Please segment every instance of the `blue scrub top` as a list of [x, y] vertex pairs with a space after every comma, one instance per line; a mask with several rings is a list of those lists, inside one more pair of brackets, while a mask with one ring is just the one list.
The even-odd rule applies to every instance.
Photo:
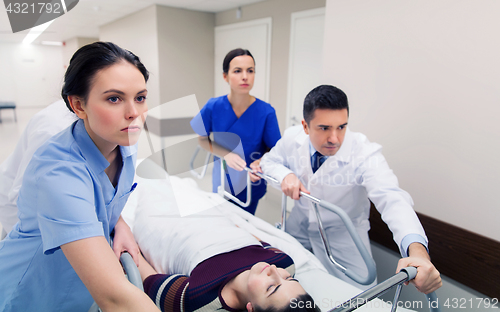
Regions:
[[[271, 105], [257, 98], [238, 119], [226, 95], [219, 97], [210, 99], [202, 109], [199, 114], [192, 119], [191, 126], [196, 133], [201, 136], [208, 136], [213, 133], [215, 142], [238, 154], [246, 161], [248, 166], [254, 161], [261, 158], [266, 151], [274, 146], [281, 136], [275, 110]], [[228, 167], [227, 172], [231, 181], [231, 187], [227, 183], [226, 177], [226, 189], [237, 196], [241, 200], [246, 201], [246, 171], [240, 172]], [[260, 180], [253, 184], [252, 191], [252, 200], [261, 198], [266, 193], [266, 185], [264, 180]], [[217, 188], [221, 184], [220, 179], [220, 162], [218, 158], [214, 156], [213, 183], [213, 192], [217, 192]]]
[[129, 196], [135, 187], [133, 183], [137, 146], [121, 147], [122, 167], [117, 187], [114, 188], [104, 170], [110, 165], [86, 132], [83, 121], [79, 120], [67, 129], [56, 135], [38, 149], [27, 168], [18, 199], [19, 221], [14, 228], [0, 244], [0, 311], [88, 311], [93, 301], [92, 297], [73, 269], [60, 248], [64, 244], [89, 237], [104, 236], [108, 241], [111, 233]]

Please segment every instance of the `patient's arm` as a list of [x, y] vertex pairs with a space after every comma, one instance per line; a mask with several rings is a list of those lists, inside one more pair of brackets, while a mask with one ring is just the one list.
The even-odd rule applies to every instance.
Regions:
[[107, 311], [158, 311], [158, 309], [147, 295], [128, 281], [123, 273], [121, 265], [103, 235], [79, 240], [62, 245], [61, 248], [69, 262], [89, 291], [93, 298], [102, 310]]
[[427, 294], [432, 292], [441, 287], [442, 285], [440, 274], [431, 262], [426, 248], [421, 243], [412, 243], [409, 247], [409, 257], [400, 259], [397, 268], [396, 273], [398, 273], [402, 268], [410, 266], [417, 267], [417, 274], [414, 280], [411, 281], [420, 292]]
[[152, 275], [157, 274], [157, 272], [142, 255], [140, 252], [138, 256], [139, 261], [139, 265], [138, 268], [143, 282], [148, 277]]

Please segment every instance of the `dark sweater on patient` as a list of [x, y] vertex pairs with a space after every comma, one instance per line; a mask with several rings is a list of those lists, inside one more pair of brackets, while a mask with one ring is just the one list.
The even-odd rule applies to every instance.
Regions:
[[262, 246], [250, 246], [230, 252], [214, 256], [198, 264], [192, 271], [190, 276], [175, 274], [170, 275], [160, 274], [149, 276], [144, 282], [144, 290], [162, 311], [174, 312], [211, 311], [238, 311], [227, 306], [221, 296], [222, 288], [232, 279], [258, 262], [265, 262], [287, 270], [290, 274], [294, 275], [294, 265], [292, 260], [288, 255], [264, 242], [261, 242]]

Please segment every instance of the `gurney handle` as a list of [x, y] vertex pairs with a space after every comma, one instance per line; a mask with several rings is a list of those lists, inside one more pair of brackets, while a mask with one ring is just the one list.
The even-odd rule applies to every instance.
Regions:
[[[415, 278], [417, 271], [417, 267], [407, 267], [402, 269], [399, 273], [376, 285], [363, 292], [347, 301], [333, 309], [327, 312], [343, 312], [352, 311], [360, 307], [383, 294], [393, 287], [398, 286], [391, 310], [391, 312], [396, 311], [400, 291], [402, 284]], [[437, 302], [437, 297], [434, 291], [433, 293], [426, 295], [428, 302]], [[440, 308], [437, 306], [430, 305], [430, 310], [434, 312], [440, 312]]]
[[225, 190], [225, 174], [226, 162], [224, 159], [220, 158], [221, 162], [221, 168], [220, 177], [221, 183], [218, 188], [218, 194], [222, 196], [230, 199], [242, 207], [247, 207], [250, 205], [251, 201], [251, 191], [252, 187], [250, 177], [251, 176], [247, 174], [246, 181], [247, 186], [246, 189], [247, 189], [246, 194], [246, 202], [244, 202], [240, 201], [237, 197], [233, 195], [229, 192]]
[[[123, 267], [128, 279], [131, 283], [142, 291], [144, 291], [142, 280], [138, 269], [132, 257], [128, 252], [123, 252], [120, 257], [120, 261]], [[96, 312], [101, 311], [96, 302], [95, 301], [87, 312]]]
[[[225, 190], [224, 186], [225, 184], [225, 171], [226, 163], [224, 159], [220, 157], [221, 163], [221, 170], [220, 174], [221, 178], [221, 184], [218, 188], [218, 194], [231, 200], [236, 203], [242, 207], [248, 207], [251, 202], [251, 183], [249, 175], [247, 175], [247, 198], [246, 202], [243, 202], [229, 192]], [[190, 164], [190, 170], [191, 174], [199, 179], [201, 179], [205, 176], [208, 166], [210, 158], [212, 154], [208, 152], [205, 159], [205, 164], [204, 164], [201, 172], [199, 173], [194, 170], [194, 163], [195, 159], [201, 148], [202, 147], [198, 146], [197, 147], [191, 159]]]

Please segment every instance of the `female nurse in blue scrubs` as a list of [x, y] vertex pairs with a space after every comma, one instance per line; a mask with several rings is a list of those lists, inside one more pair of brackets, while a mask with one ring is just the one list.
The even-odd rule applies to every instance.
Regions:
[[[88, 311], [94, 300], [104, 311], [158, 311], [150, 299], [141, 291], [126, 280], [117, 257], [124, 250], [129, 251], [138, 264], [138, 248], [130, 230], [120, 215], [128, 197], [135, 187], [133, 183], [138, 136], [142, 129], [147, 109], [146, 101], [148, 72], [137, 56], [111, 43], [97, 42], [80, 48], [73, 56], [66, 72], [62, 95], [68, 108], [80, 118], [69, 127], [51, 138], [36, 151], [25, 173], [17, 204], [19, 221], [5, 239], [0, 244], [0, 311]], [[114, 247], [110, 248], [110, 235], [114, 229]]]
[[[236, 49], [228, 53], [223, 62], [223, 77], [230, 87], [230, 94], [210, 99], [198, 114], [191, 122], [191, 126], [200, 137], [199, 142], [202, 147], [218, 156], [223, 157], [229, 168], [225, 168], [226, 178], [226, 189], [243, 202], [247, 201], [246, 194], [246, 172], [242, 169], [248, 165], [254, 170], [261, 172], [259, 164], [262, 155], [272, 148], [281, 137], [275, 111], [271, 105], [251, 95], [250, 92], [253, 86], [255, 74], [255, 62], [253, 56], [248, 50]], [[244, 209], [254, 215], [259, 199], [263, 197], [266, 191], [266, 182], [255, 175], [250, 174], [252, 182], [252, 195], [250, 205]], [[215, 156], [213, 174], [213, 191], [217, 193], [217, 188], [221, 183], [219, 158]]]

